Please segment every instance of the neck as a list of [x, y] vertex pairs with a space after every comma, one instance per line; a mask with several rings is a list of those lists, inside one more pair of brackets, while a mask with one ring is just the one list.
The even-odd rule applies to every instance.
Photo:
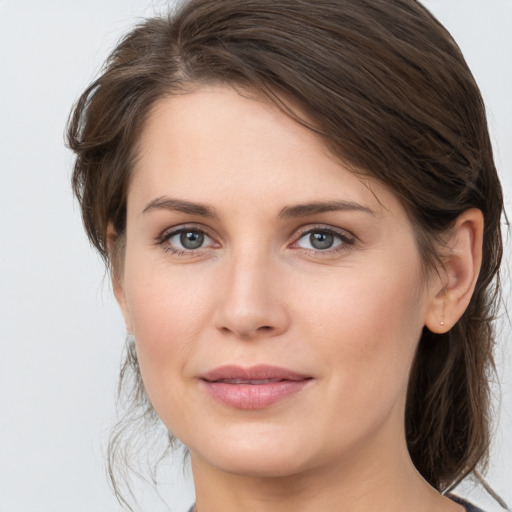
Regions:
[[408, 512], [412, 510], [419, 512], [438, 510], [456, 511], [461, 509], [442, 497], [424, 481], [413, 465], [404, 442], [398, 446], [392, 443], [382, 446], [376, 438], [376, 444], [367, 444], [364, 450], [356, 450], [341, 462], [315, 466], [288, 476], [273, 477], [233, 474], [208, 464], [192, 452], [191, 456], [196, 492], [197, 512], [261, 512], [271, 510], [275, 512], [367, 512], [374, 509], [383, 512]]

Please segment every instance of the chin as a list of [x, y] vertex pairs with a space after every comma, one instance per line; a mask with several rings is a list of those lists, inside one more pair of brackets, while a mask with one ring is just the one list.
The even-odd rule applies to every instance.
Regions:
[[271, 478], [286, 477], [302, 472], [310, 466], [312, 461], [308, 454], [308, 445], [303, 440], [299, 443], [291, 436], [267, 433], [265, 435], [261, 433], [257, 434], [253, 432], [243, 436], [226, 434], [216, 439], [212, 437], [208, 442], [195, 447], [190, 446], [192, 457], [196, 456], [219, 470], [233, 474], [264, 478]]
[[248, 451], [248, 453], [238, 453], [224, 454], [218, 457], [215, 457], [209, 462], [219, 469], [227, 473], [256, 478], [283, 478], [298, 474], [306, 470], [308, 466], [305, 460], [297, 460], [297, 454], [292, 455], [288, 454], [278, 455], [262, 451], [258, 453]]

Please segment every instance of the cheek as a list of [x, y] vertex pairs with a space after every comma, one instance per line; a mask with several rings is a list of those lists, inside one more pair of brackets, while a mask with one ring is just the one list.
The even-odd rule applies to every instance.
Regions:
[[212, 293], [218, 288], [204, 277], [200, 279], [191, 271], [173, 270], [158, 263], [146, 265], [132, 265], [127, 261], [125, 272], [125, 288], [130, 319], [137, 346], [138, 359], [145, 386], [152, 403], [156, 406], [164, 397], [171, 398], [174, 394], [169, 393], [169, 389], [175, 389], [177, 383], [182, 379], [187, 361], [195, 350], [200, 334], [204, 330], [207, 319], [211, 317]]
[[316, 293], [314, 298], [307, 301], [309, 307], [304, 304], [302, 316], [308, 326], [310, 338], [315, 339], [321, 365], [329, 369], [333, 389], [350, 390], [349, 402], [360, 409], [363, 404], [374, 407], [377, 398], [384, 407], [384, 402], [396, 399], [406, 389], [410, 368], [423, 327], [424, 307], [421, 298], [422, 285], [419, 281], [416, 265], [407, 264], [401, 265], [387, 265], [364, 272], [347, 272], [332, 284], [326, 280], [323, 293]]

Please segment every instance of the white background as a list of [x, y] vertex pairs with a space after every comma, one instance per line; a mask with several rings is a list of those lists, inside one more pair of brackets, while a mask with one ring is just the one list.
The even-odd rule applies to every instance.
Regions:
[[[115, 306], [100, 261], [87, 244], [69, 186], [72, 157], [63, 144], [63, 132], [70, 106], [92, 78], [119, 36], [140, 19], [162, 9], [164, 1], [136, 0], [88, 0], [61, 2], [54, 0], [0, 0], [0, 455], [0, 512], [101, 512], [120, 510], [106, 483], [102, 448], [114, 415], [114, 392], [124, 334], [123, 324]], [[512, 215], [512, 0], [429, 0], [425, 2], [457, 39], [480, 85], [487, 105], [497, 162], [504, 184], [508, 210]], [[505, 324], [498, 356], [502, 400], [488, 481], [512, 505], [512, 357], [510, 325]], [[184, 511], [193, 499], [190, 482], [183, 481], [178, 470], [165, 491], [173, 510]], [[498, 509], [478, 490], [468, 485], [461, 490], [490, 511]], [[163, 506], [149, 496], [145, 510], [163, 510]], [[510, 281], [506, 281], [507, 294], [510, 305]]]

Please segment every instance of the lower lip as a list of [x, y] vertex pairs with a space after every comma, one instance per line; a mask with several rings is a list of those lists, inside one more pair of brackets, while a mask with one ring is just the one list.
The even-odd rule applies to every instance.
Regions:
[[233, 408], [250, 410], [263, 409], [281, 401], [288, 397], [301, 391], [310, 381], [310, 378], [296, 381], [287, 380], [262, 384], [233, 384], [218, 382], [202, 381], [207, 391], [213, 398], [222, 403]]

